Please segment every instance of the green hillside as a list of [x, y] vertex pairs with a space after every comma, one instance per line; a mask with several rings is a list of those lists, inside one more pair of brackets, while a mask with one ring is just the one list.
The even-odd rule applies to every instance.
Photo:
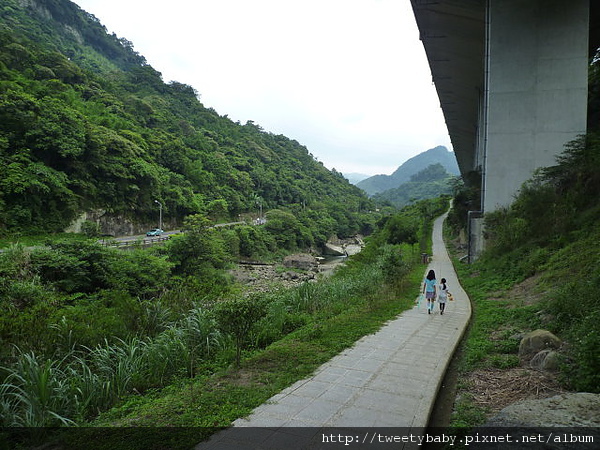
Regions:
[[409, 181], [394, 189], [390, 189], [371, 196], [373, 200], [380, 203], [387, 203], [392, 205], [397, 208], [401, 208], [409, 204], [421, 200], [435, 198], [446, 195], [451, 195], [453, 191], [453, 186], [455, 177], [449, 174], [441, 164], [437, 163], [429, 166], [411, 177]]
[[368, 208], [368, 199], [338, 173], [329, 171], [295, 140], [270, 133], [251, 121], [245, 124], [237, 123], [202, 105], [195, 88], [176, 82], [164, 83], [159, 72], [134, 51], [132, 43], [112, 35], [93, 17], [68, 0], [34, 0], [27, 2], [6, 0], [0, 11], [0, 229], [20, 232], [61, 231], [85, 212], [93, 211], [102, 216], [100, 222], [129, 221], [139, 230], [156, 222], [156, 199], [162, 203], [166, 220], [174, 226], [180, 224], [186, 215], [201, 213], [220, 220], [237, 219], [240, 214], [283, 207], [305, 216], [303, 220], [315, 224], [315, 213], [323, 225], [322, 234], [349, 235], [361, 228], [360, 211]]
[[438, 146], [419, 154], [411, 158], [405, 162], [390, 175], [376, 175], [368, 178], [357, 183], [357, 186], [364, 190], [369, 196], [388, 190], [397, 188], [401, 185], [410, 181], [410, 178], [433, 164], [441, 164], [451, 175], [459, 175], [459, 168], [454, 153], [449, 151], [445, 146]]

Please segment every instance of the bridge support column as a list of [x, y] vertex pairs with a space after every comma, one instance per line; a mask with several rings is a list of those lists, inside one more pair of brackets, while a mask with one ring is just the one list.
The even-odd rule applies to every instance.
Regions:
[[486, 49], [487, 68], [486, 81], [487, 106], [485, 129], [483, 211], [489, 212], [510, 204], [524, 181], [530, 178], [536, 168], [554, 165], [556, 156], [564, 151], [565, 144], [586, 131], [587, 108], [589, 16], [589, 0], [488, 0]]

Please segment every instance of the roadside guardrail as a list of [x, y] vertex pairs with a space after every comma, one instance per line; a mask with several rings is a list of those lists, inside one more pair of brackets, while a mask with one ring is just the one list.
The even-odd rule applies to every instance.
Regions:
[[169, 240], [171, 236], [161, 236], [157, 237], [153, 237], [141, 238], [130, 240], [101, 240], [100, 242], [103, 246], [112, 247], [120, 247], [145, 246], [149, 246], [153, 245]]

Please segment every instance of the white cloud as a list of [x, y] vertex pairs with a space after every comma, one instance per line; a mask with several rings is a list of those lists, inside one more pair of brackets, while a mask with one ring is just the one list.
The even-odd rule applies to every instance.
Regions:
[[93, 14], [112, 32], [133, 42], [135, 48], [168, 81], [174, 80], [192, 85], [200, 94], [203, 104], [244, 123], [250, 119], [268, 131], [297, 140], [328, 167], [344, 172], [389, 173], [409, 158], [436, 145], [450, 145], [409, 0], [306, 0], [299, 2], [276, 0], [170, 0], [74, 0], [80, 7]]

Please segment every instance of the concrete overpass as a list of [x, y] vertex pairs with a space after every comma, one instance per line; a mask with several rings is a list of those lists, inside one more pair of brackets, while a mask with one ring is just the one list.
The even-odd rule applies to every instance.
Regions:
[[[555, 157], [563, 152], [565, 144], [586, 131], [587, 119], [588, 65], [599, 44], [598, 33], [598, 2], [587, 0], [411, 0], [413, 9], [454, 150], [463, 176], [472, 171], [481, 172], [482, 199], [479, 211], [485, 213], [509, 205], [525, 180], [530, 178], [536, 168], [555, 165]], [[477, 254], [482, 248], [481, 219], [473, 219], [471, 224], [474, 246], [469, 253]]]

